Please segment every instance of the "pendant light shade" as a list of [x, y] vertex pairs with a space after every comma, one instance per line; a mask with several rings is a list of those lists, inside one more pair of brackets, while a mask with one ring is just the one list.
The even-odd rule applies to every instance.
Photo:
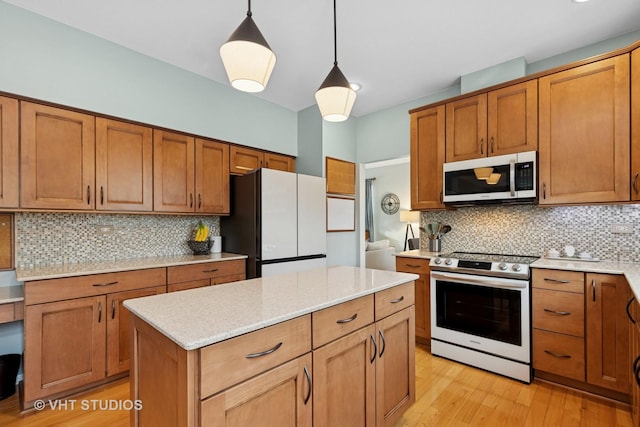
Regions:
[[276, 62], [276, 57], [253, 20], [251, 10], [251, 2], [249, 1], [247, 16], [220, 49], [220, 54], [231, 85], [236, 89], [247, 92], [259, 92], [265, 89]]
[[338, 67], [337, 56], [337, 41], [336, 18], [336, 1], [334, 0], [334, 64], [331, 70], [316, 93], [315, 97], [322, 116], [325, 120], [333, 122], [340, 122], [348, 119], [356, 98], [356, 93], [351, 87], [347, 79]]

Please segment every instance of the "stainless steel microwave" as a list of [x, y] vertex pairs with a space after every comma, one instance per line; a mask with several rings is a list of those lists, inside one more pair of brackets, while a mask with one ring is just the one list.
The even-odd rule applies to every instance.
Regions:
[[456, 205], [511, 202], [522, 203], [534, 203], [537, 199], [537, 151], [519, 153], [454, 162], [444, 163], [444, 180], [443, 199], [444, 203]]

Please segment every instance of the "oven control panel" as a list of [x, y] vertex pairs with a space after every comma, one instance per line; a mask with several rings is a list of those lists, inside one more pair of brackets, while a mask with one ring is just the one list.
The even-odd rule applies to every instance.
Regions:
[[482, 274], [493, 273], [493, 275], [499, 276], [525, 278], [529, 278], [529, 265], [525, 263], [521, 263], [500, 261], [484, 261], [461, 259], [445, 256], [432, 257], [430, 261], [430, 267], [439, 270], [461, 271]]

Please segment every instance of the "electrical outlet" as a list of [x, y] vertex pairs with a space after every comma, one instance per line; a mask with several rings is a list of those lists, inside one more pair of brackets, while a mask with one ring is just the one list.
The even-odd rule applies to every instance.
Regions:
[[611, 232], [614, 233], [625, 234], [629, 234], [633, 233], [633, 225], [629, 223], [619, 223], [615, 224], [611, 224]]
[[96, 225], [97, 233], [100, 235], [109, 235], [114, 233], [114, 226], [110, 225], [98, 225], [97, 227]]

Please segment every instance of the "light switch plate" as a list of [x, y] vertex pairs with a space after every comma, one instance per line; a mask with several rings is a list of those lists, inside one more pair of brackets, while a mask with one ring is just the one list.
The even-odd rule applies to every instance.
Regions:
[[611, 224], [611, 231], [612, 233], [625, 234], [629, 234], [633, 233], [633, 225], [629, 223], [619, 223], [615, 224]]

